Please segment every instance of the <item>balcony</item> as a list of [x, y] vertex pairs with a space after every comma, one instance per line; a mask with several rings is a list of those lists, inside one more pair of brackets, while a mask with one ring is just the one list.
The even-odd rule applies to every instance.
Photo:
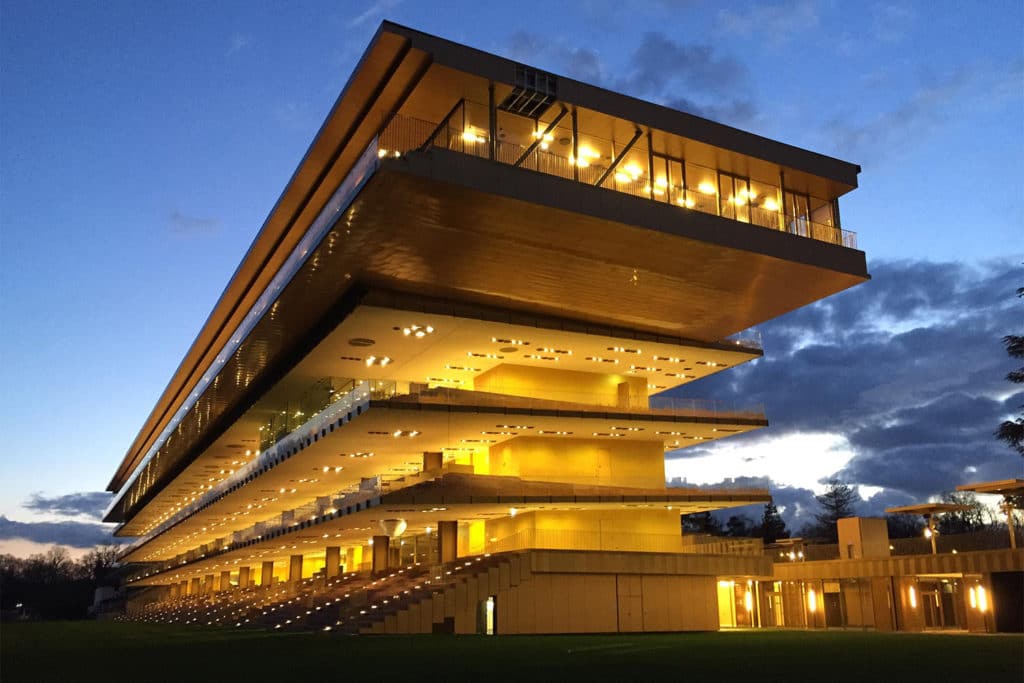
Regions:
[[[756, 181], [629, 145], [615, 153], [616, 143], [580, 133], [586, 144], [574, 143], [575, 152], [561, 153], [555, 150], [555, 134], [537, 130], [522, 140], [495, 140], [493, 159], [501, 163], [677, 207], [682, 212], [699, 212], [836, 245], [857, 249], [857, 233], [833, 226], [834, 202], [784, 190], [780, 185]], [[397, 114], [378, 139], [378, 156], [397, 157], [414, 150], [437, 148], [481, 158], [491, 158], [491, 145], [484, 129], [467, 123], [474, 104], [463, 101], [439, 124]], [[570, 138], [562, 136], [560, 145], [567, 148]]]

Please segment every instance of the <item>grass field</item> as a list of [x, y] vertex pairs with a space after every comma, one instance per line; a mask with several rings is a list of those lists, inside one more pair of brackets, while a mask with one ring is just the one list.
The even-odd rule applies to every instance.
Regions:
[[1024, 636], [769, 631], [723, 633], [574, 636], [338, 636], [327, 633], [287, 634], [97, 622], [4, 624], [0, 629], [0, 680], [5, 682], [93, 681], [128, 678], [144, 681], [325, 681], [346, 680], [397, 681], [519, 680], [527, 682], [597, 680], [638, 681], [806, 681], [930, 681], [1021, 681], [1024, 676]]

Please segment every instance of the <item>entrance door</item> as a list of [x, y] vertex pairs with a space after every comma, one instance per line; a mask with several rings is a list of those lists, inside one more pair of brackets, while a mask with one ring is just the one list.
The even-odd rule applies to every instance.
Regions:
[[959, 582], [955, 580], [941, 580], [943, 581], [925, 582], [921, 583], [925, 623], [925, 628], [946, 629], [956, 629], [960, 627], [960, 621], [957, 606]]
[[490, 596], [479, 603], [477, 632], [482, 635], [494, 635], [496, 632], [496, 596]]

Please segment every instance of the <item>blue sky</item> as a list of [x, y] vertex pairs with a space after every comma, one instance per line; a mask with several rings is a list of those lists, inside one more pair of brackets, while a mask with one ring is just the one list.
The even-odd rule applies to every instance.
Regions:
[[[844, 298], [764, 326], [767, 358], [735, 377], [691, 390], [701, 396], [756, 394], [768, 376], [781, 383], [824, 367], [845, 343], [856, 394], [829, 398], [848, 412], [808, 395], [807, 403], [833, 406], [814, 426], [800, 422], [801, 406], [763, 389], [773, 428], [764, 436], [669, 461], [669, 473], [706, 483], [739, 476], [772, 476], [771, 485], [806, 491], [820, 478], [840, 472], [867, 492], [890, 491], [893, 501], [930, 492], [878, 476], [881, 464], [918, 462], [892, 429], [919, 425], [944, 407], [971, 423], [946, 440], [981, 439], [1011, 406], [999, 336], [1024, 329], [1024, 307], [1011, 296], [1024, 282], [1024, 46], [1024, 12], [1020, 3], [673, 2], [435, 3], [400, 1], [300, 3], [14, 2], [0, 5], [0, 430], [6, 446], [0, 464], [0, 524], [87, 521], [89, 508], [46, 504], [68, 494], [101, 491], [204, 320], [383, 17], [566, 75], [661, 102], [675, 103], [747, 130], [862, 164], [861, 187], [841, 203], [844, 227], [857, 231], [876, 280]], [[942, 476], [1020, 475], [1020, 459], [996, 443], [988, 456], [962, 463], [953, 452], [940, 454]], [[863, 355], [905, 348], [909, 364], [880, 377]], [[940, 402], [989, 401], [975, 413]], [[20, 526], [8, 536], [33, 537]]]

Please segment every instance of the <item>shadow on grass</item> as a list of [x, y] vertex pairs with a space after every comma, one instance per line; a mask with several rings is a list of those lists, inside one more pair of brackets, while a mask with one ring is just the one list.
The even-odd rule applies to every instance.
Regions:
[[340, 636], [328, 633], [290, 634], [100, 622], [4, 624], [0, 633], [0, 678], [4, 681], [105, 681], [121, 678], [149, 681], [238, 681], [289, 680], [316, 675], [318, 680], [441, 681], [481, 679], [489, 681], [613, 680], [626, 681], [669, 677], [673, 680], [802, 681], [806, 680], [851, 681], [1021, 681], [1024, 637], [967, 635], [781, 631], [715, 633], [528, 636]]

